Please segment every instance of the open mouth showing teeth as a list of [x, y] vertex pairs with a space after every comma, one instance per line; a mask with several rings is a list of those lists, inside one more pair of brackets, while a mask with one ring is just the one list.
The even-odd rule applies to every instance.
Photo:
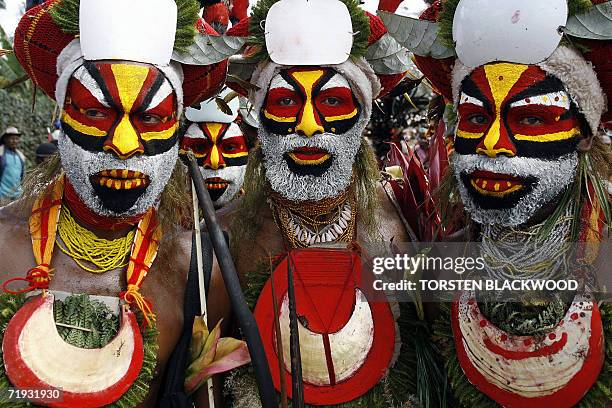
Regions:
[[525, 188], [525, 180], [514, 176], [509, 175], [477, 170], [469, 175], [469, 180], [472, 187], [479, 193], [484, 195], [502, 197]]
[[221, 178], [217, 177], [212, 177], [214, 178], [206, 178], [205, 182], [207, 189], [211, 190], [218, 189], [223, 189], [227, 188], [230, 183], [230, 182]]
[[288, 153], [288, 156], [296, 163], [300, 165], [318, 165], [328, 160], [331, 156], [328, 152], [322, 149], [311, 147], [300, 147]]
[[121, 169], [113, 169], [109, 170], [103, 170], [90, 177], [92, 184], [116, 190], [129, 190], [147, 187], [150, 182], [149, 178], [146, 174], [136, 171]]

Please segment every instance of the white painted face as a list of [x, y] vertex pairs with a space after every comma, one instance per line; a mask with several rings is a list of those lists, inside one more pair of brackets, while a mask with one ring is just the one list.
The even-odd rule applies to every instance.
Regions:
[[248, 150], [246, 139], [238, 125], [234, 123], [229, 124], [212, 122], [191, 123], [183, 138], [181, 144], [181, 154], [192, 151], [195, 156], [214, 204], [215, 208], [221, 208], [232, 200], [241, 189], [244, 179], [248, 157]]
[[336, 196], [350, 186], [354, 162], [361, 143], [362, 134], [368, 119], [364, 114], [347, 79], [332, 68], [310, 68], [296, 68], [282, 71], [272, 78], [267, 91], [266, 100], [260, 111], [260, 124], [258, 135], [261, 141], [267, 178], [273, 190], [291, 201], [318, 200]]
[[457, 109], [458, 121], [454, 146], [455, 150], [451, 164], [458, 182], [459, 189], [463, 203], [473, 220], [481, 224], [509, 226], [516, 226], [526, 223], [544, 207], [551, 204], [574, 181], [578, 162], [577, 144], [581, 133], [579, 119], [572, 108], [570, 97], [561, 81], [545, 72], [537, 66], [503, 63], [485, 65], [476, 69], [462, 81]]
[[156, 205], [171, 175], [178, 156], [178, 144], [177, 95], [167, 77], [157, 68], [148, 64], [122, 63], [86, 62], [73, 73], [69, 81], [61, 118], [63, 133], [57, 141], [62, 164], [68, 178], [81, 200], [94, 212], [103, 216], [117, 217], [139, 215]]

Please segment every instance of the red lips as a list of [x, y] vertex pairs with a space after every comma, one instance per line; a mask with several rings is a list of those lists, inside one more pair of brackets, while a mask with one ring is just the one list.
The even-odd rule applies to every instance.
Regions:
[[470, 180], [473, 187], [478, 191], [491, 193], [494, 195], [508, 193], [522, 188], [524, 184], [524, 180], [518, 177], [510, 175], [477, 170], [470, 175]]
[[311, 147], [301, 147], [296, 149], [291, 152], [294, 156], [300, 160], [308, 161], [312, 161], [319, 160], [330, 154], [322, 149]]

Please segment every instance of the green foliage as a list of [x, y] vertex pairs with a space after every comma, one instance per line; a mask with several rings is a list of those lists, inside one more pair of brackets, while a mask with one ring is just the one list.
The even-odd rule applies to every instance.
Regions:
[[[174, 49], [178, 51], [184, 51], [188, 46], [192, 44], [197, 33], [195, 26], [199, 18], [199, 3], [195, 0], [175, 0], [177, 5], [177, 28], [175, 38]], [[75, 35], [79, 33], [79, 8], [80, 0], [61, 0], [53, 7], [49, 9], [49, 13], [55, 22], [64, 32]]]
[[445, 45], [454, 49], [455, 45], [453, 40], [452, 31], [453, 22], [455, 11], [460, 0], [448, 0], [443, 2], [443, 6], [442, 11], [438, 17], [439, 21], [439, 35], [442, 41]]
[[36, 103], [32, 111], [31, 95], [23, 95], [17, 92], [11, 92], [6, 90], [0, 89], [0, 105], [2, 112], [0, 115], [0, 133], [8, 126], [15, 126], [21, 131], [22, 135], [20, 142], [19, 149], [22, 150], [28, 159], [28, 168], [33, 165], [35, 158], [35, 149], [41, 143], [47, 141], [47, 132], [46, 128], [52, 126], [54, 103], [45, 95], [41, 92], [37, 92]]
[[19, 63], [12, 51], [13, 49], [12, 44], [8, 36], [2, 27], [0, 25], [0, 49], [3, 49], [6, 54], [0, 58], [0, 89], [10, 87], [10, 89], [23, 94], [31, 92], [32, 85], [28, 81], [24, 80], [27, 76], [27, 75]]
[[521, 303], [513, 302], [484, 302], [478, 303], [482, 313], [500, 329], [515, 335], [525, 336], [528, 335], [535, 336], [544, 334], [551, 331], [564, 316], [567, 309], [567, 303], [557, 294], [552, 293], [549, 301], [545, 305], [527, 306]]
[[[75, 323], [81, 327], [91, 323], [94, 329], [104, 322], [114, 327], [113, 335], [105, 340], [85, 337], [81, 339], [77, 336], [70, 334], [73, 329], [58, 326], [58, 331], [63, 338], [62, 332], [67, 330], [69, 337], [80, 339], [84, 348], [98, 348], [108, 343], [116, 333], [119, 323], [118, 316], [113, 316], [108, 307], [99, 301], [91, 300], [87, 294], [70, 296], [63, 301], [55, 300], [54, 305], [54, 316], [56, 321]], [[106, 407], [119, 408], [132, 408], [140, 405], [149, 392], [149, 387], [153, 379], [157, 362], [158, 345], [157, 340], [158, 332], [156, 327], [149, 327], [141, 330], [143, 338], [144, 358], [142, 367], [137, 378], [127, 392], [123, 394], [121, 398]], [[25, 302], [25, 295], [0, 294], [0, 343], [1, 343], [7, 324], [17, 311]], [[6, 374], [0, 352], [0, 390], [4, 390], [12, 386]], [[0, 408], [17, 408], [34, 406], [29, 403], [20, 403], [0, 399]], [[142, 328], [142, 319], [139, 312], [135, 313]], [[94, 347], [85, 347], [92, 344]]]
[[568, 0], [568, 6], [569, 14], [570, 16], [584, 12], [594, 5], [592, 3], [590, 0]]
[[175, 37], [174, 49], [178, 51], [184, 51], [192, 44], [197, 33], [195, 27], [199, 17], [200, 4], [195, 0], [176, 0], [178, 10], [177, 19], [177, 29]]
[[65, 341], [77, 347], [84, 348], [99, 348], [104, 346], [110, 342], [116, 334], [119, 326], [119, 318], [111, 313], [110, 309], [104, 304], [95, 300], [90, 300], [87, 295], [73, 295], [62, 301], [56, 300], [54, 303], [54, 314], [56, 322], [87, 329], [92, 331], [89, 332], [73, 328], [58, 326], [58, 332]]

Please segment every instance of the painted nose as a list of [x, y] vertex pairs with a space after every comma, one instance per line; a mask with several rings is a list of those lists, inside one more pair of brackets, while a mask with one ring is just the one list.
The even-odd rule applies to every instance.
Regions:
[[105, 142], [103, 146], [103, 151], [111, 152], [121, 159], [125, 160], [135, 155], [144, 153], [144, 147], [140, 141], [137, 133], [131, 123], [127, 114], [124, 114], [121, 120], [112, 133]]
[[498, 116], [490, 127], [485, 135], [481, 140], [476, 149], [476, 153], [484, 155], [493, 158], [503, 155], [508, 157], [512, 157], [516, 156], [516, 148], [511, 140], [505, 127], [502, 125]]
[[300, 119], [298, 124], [295, 129], [296, 133], [299, 135], [307, 137], [311, 137], [315, 135], [324, 133], [324, 129], [320, 122], [319, 115], [315, 112], [311, 101], [307, 101], [305, 105]]
[[221, 168], [225, 168], [226, 166], [225, 162], [216, 145], [214, 145], [211, 150], [204, 163], [204, 168], [208, 168], [213, 170], [217, 170]]

